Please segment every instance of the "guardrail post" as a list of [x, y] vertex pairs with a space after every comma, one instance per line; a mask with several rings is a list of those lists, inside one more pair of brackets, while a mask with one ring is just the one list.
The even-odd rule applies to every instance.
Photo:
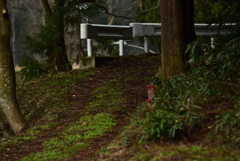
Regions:
[[144, 37], [144, 49], [145, 53], [149, 53], [148, 40], [148, 38], [146, 37]]
[[92, 39], [87, 39], [87, 47], [88, 53], [88, 57], [91, 57], [92, 55]]
[[123, 40], [119, 40], [119, 56], [123, 56], [123, 55], [124, 41]]

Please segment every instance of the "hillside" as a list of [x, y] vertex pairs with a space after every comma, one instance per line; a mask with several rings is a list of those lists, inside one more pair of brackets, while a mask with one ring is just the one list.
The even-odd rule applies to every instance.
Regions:
[[[93, 156], [94, 152], [102, 146], [106, 145], [116, 136], [122, 131], [124, 126], [128, 125], [130, 116], [136, 109], [139, 104], [147, 99], [147, 90], [146, 86], [150, 83], [151, 78], [156, 74], [159, 63], [160, 65], [159, 55], [150, 56], [144, 55], [140, 57], [129, 56], [112, 62], [104, 67], [80, 71], [82, 70], [74, 70], [68, 73], [64, 73], [47, 78], [43, 78], [20, 85], [17, 92], [19, 102], [21, 109], [24, 109], [24, 114], [27, 119], [27, 125], [25, 130], [20, 138], [16, 140], [14, 144], [7, 145], [1, 153], [1, 161], [12, 160], [10, 161], [19, 160], [33, 152], [37, 152], [43, 150], [43, 146], [42, 143], [51, 138], [55, 137], [70, 125], [77, 117], [96, 113], [96, 111], [85, 110], [85, 106], [94, 101], [93, 92], [96, 88], [102, 87], [108, 84], [104, 92], [105, 93], [116, 87], [124, 91], [117, 94], [115, 102], [110, 102], [110, 103], [121, 106], [120, 98], [124, 98], [125, 107], [107, 107], [112, 109], [106, 109], [100, 112], [108, 112], [108, 110], [112, 111], [117, 118], [117, 123], [113, 128], [113, 130], [102, 135], [98, 138], [93, 138], [90, 140], [89, 147], [77, 152], [73, 159], [70, 158], [66, 160], [70, 160], [79, 159], [84, 160]], [[37, 134], [35, 134], [40, 129], [44, 131]], [[29, 135], [29, 130], [35, 131]], [[119, 110], [116, 108], [124, 108], [124, 110]], [[23, 135], [26, 138], [21, 138]], [[56, 123], [58, 125], [51, 125]]]
[[[102, 67], [83, 70], [76, 70], [66, 73], [60, 73], [56, 75], [42, 77], [32, 81], [24, 83], [18, 86], [17, 95], [20, 106], [28, 123], [21, 135], [13, 138], [5, 138], [1, 140], [0, 149], [1, 161], [14, 161], [57, 160], [61, 161], [98, 160], [140, 160], [161, 160], [166, 161], [179, 160], [224, 160], [229, 161], [240, 160], [239, 149], [235, 147], [229, 147], [223, 144], [221, 136], [215, 137], [213, 130], [208, 122], [212, 123], [214, 118], [213, 113], [209, 113], [208, 121], [196, 129], [188, 129], [193, 131], [191, 136], [185, 137], [179, 137], [175, 139], [164, 139], [153, 141], [147, 141], [143, 139], [144, 133], [143, 129], [140, 125], [141, 119], [145, 117], [145, 113], [150, 110], [146, 105], [147, 93], [147, 85], [150, 83], [157, 72], [160, 64], [160, 56], [156, 54], [145, 54], [138, 56], [127, 56], [109, 63]], [[221, 106], [232, 107], [231, 102]]]

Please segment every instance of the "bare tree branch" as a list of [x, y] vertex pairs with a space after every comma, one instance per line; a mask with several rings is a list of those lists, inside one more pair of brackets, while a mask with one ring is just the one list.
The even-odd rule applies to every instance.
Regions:
[[[96, 2], [95, 0], [94, 3], [97, 7], [98, 7], [105, 13], [111, 16], [123, 18], [128, 19], [133, 19], [140, 15], [140, 14], [156, 9], [160, 7], [160, 0], [158, 0], [158, 1], [157, 5], [149, 9], [143, 10], [142, 4], [142, 0], [139, 0], [138, 5], [140, 9], [140, 10], [136, 15], [131, 17], [127, 16], [126, 17], [127, 12], [127, 10], [125, 15], [117, 15], [113, 13], [111, 13], [109, 12], [106, 6], [101, 5], [101, 4]], [[126, 5], [125, 3], [125, 7], [126, 9]], [[127, 1], [128, 3], [128, 0]]]

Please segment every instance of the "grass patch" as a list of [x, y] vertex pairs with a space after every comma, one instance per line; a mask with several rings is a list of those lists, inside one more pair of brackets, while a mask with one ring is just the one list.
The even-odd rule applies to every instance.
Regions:
[[4, 150], [4, 149], [10, 145], [16, 146], [24, 143], [31, 140], [37, 139], [39, 135], [40, 135], [48, 131], [48, 130], [56, 128], [61, 123], [53, 121], [52, 121], [47, 123], [46, 123], [43, 125], [36, 125], [31, 128], [27, 130], [21, 135], [13, 136], [11, 139], [0, 144], [0, 151]]
[[[97, 153], [102, 156], [108, 160], [115, 160], [113, 159], [119, 160], [114, 157], [118, 156], [119, 158], [123, 158], [131, 153], [131, 155], [135, 156], [135, 152], [136, 154], [135, 160], [139, 160], [139, 158], [141, 158], [140, 160], [148, 160], [149, 152], [145, 153], [143, 151], [147, 141], [144, 136], [144, 131], [141, 125], [141, 121], [143, 117], [143, 113], [144, 113], [149, 110], [146, 102], [142, 102], [138, 107], [137, 112], [129, 116], [129, 125], [125, 126], [123, 131], [117, 136], [114, 139], [110, 144], [98, 150]], [[137, 147], [139, 147], [137, 151], [136, 149], [132, 154], [130, 149], [133, 149]], [[127, 159], [121, 159], [124, 160], [129, 160], [129, 158]], [[142, 146], [141, 152], [139, 151]], [[129, 152], [124, 152], [126, 150]]]
[[58, 137], [52, 138], [43, 143], [44, 148], [42, 152], [32, 154], [22, 159], [22, 161], [42, 160], [46, 161], [47, 160], [59, 159], [70, 156], [75, 154], [75, 152], [81, 148], [82, 148], [86, 147], [90, 145], [89, 140], [98, 137], [102, 135], [106, 132], [111, 131], [112, 127], [116, 124], [117, 120], [115, 119], [113, 115], [106, 113], [101, 113], [94, 115], [90, 115], [82, 117], [78, 120], [72, 123], [72, 125], [70, 126], [61, 133]]
[[113, 79], [108, 81], [102, 86], [97, 88], [93, 91], [92, 96], [94, 101], [90, 102], [86, 108], [88, 111], [103, 112], [109, 112], [111, 113], [117, 111], [125, 111], [125, 106], [127, 101], [127, 97], [124, 94], [124, 90], [120, 82], [121, 81], [115, 80], [117, 79]]
[[[80, 71], [73, 71], [65, 73], [62, 73], [33, 81], [30, 81], [23, 84], [19, 85], [17, 93], [17, 98], [20, 100], [19, 103], [24, 115], [27, 120], [33, 117], [41, 117], [42, 119], [39, 120], [39, 122], [46, 122], [53, 121], [60, 117], [65, 110], [69, 108], [69, 94], [78, 82], [83, 80], [85, 78], [91, 76], [96, 72], [94, 70], [84, 71], [78, 70]], [[35, 89], [33, 90], [30, 89]], [[40, 112], [40, 116], [39, 115]]]
[[238, 149], [232, 149], [228, 147], [217, 147], [197, 145], [182, 143], [175, 144], [168, 142], [169, 143], [163, 142], [149, 142], [143, 145], [138, 145], [128, 146], [127, 148], [123, 148], [114, 146], [111, 146], [105, 149], [100, 152], [105, 158], [101, 160], [118, 160], [122, 161], [126, 160], [141, 161], [145, 160], [154, 161], [170, 161], [174, 160], [189, 161], [239, 161], [240, 157]]
[[223, 147], [204, 147], [200, 145], [196, 145], [188, 146], [181, 145], [179, 146], [165, 147], [165, 151], [162, 146], [161, 149], [162, 153], [159, 155], [157, 155], [152, 159], [153, 161], [161, 159], [164, 160], [174, 160], [199, 161], [234, 161], [239, 160], [239, 155], [236, 150], [230, 151]]

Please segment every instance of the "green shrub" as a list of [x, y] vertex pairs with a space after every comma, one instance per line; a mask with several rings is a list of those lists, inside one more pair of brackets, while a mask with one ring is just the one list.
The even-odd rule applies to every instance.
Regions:
[[215, 129], [217, 133], [222, 133], [228, 140], [231, 144], [236, 146], [240, 146], [239, 127], [240, 129], [239, 118], [240, 114], [239, 107], [239, 101], [240, 87], [239, 89], [240, 75], [239, 69], [240, 63], [240, 57], [239, 52], [240, 42], [240, 38], [235, 36], [239, 34], [234, 33], [226, 36], [227, 37], [222, 37], [219, 44], [216, 49], [212, 49], [206, 50], [205, 47], [205, 52], [202, 44], [198, 42], [194, 42], [193, 44], [190, 44], [188, 50], [197, 49], [191, 52], [192, 57], [189, 62], [193, 69], [191, 75], [196, 77], [200, 77], [204, 79], [207, 79], [210, 83], [209, 91], [211, 91], [211, 94], [215, 93], [215, 97], [219, 101], [215, 101], [216, 104], [222, 102], [232, 102], [233, 105], [229, 107], [222, 112], [216, 116]]
[[229, 107], [228, 112], [225, 112], [219, 115], [216, 112], [216, 124], [215, 124], [217, 132], [223, 132], [227, 138], [231, 135], [232, 140], [235, 144], [239, 143], [240, 139], [237, 134], [239, 134], [239, 118], [236, 118], [240, 115], [238, 106], [235, 100], [239, 100], [239, 88], [240, 74], [239, 70], [240, 62], [240, 57], [239, 52], [240, 42], [240, 38], [230, 39], [229, 36], [224, 39], [231, 40], [220, 45], [215, 49], [211, 49], [205, 44], [201, 44], [201, 42], [194, 42], [188, 46], [186, 53], [190, 53], [190, 59], [188, 62], [190, 67], [191, 67], [189, 72], [184, 74], [180, 77], [173, 77], [168, 80], [164, 80], [160, 78], [154, 78], [152, 83], [155, 87], [156, 98], [152, 102], [153, 109], [147, 113], [146, 117], [142, 123], [145, 128], [145, 132], [148, 138], [157, 139], [164, 137], [165, 138], [173, 138], [181, 134], [183, 135], [190, 134], [189, 131], [194, 128], [204, 126], [200, 123], [205, 120], [206, 111], [212, 109], [220, 111], [225, 110], [222, 106], [217, 107], [220, 104], [232, 102], [236, 107]]
[[184, 128], [182, 120], [179, 120], [178, 114], [173, 112], [169, 112], [165, 110], [156, 110], [156, 111], [149, 113], [147, 119], [144, 120], [143, 123], [147, 128], [145, 129], [148, 136], [152, 136], [153, 138], [154, 139], [162, 137], [175, 137], [176, 131]]
[[239, 108], [240, 103], [238, 100], [234, 108], [235, 109], [230, 109], [230, 110], [226, 112], [227, 111], [222, 112], [221, 114], [217, 116], [216, 126], [215, 128], [216, 132], [223, 132], [227, 138], [229, 138], [230, 143], [233, 145], [240, 147], [240, 136], [239, 138], [240, 130], [239, 132], [240, 126], [240, 108]]
[[22, 60], [19, 65], [19, 67], [21, 67], [20, 75], [23, 80], [28, 81], [41, 75], [44, 74], [48, 73], [49, 69], [50, 71], [50, 66], [47, 64], [43, 62], [41, 62], [35, 59], [31, 56], [27, 54], [23, 54], [22, 59]]
[[[42, 55], [46, 54], [47, 57], [48, 55], [47, 54], [52, 54], [46, 52], [47, 49], [52, 48], [52, 44], [54, 44], [57, 40], [60, 35], [59, 34], [57, 31], [56, 27], [52, 25], [45, 26], [41, 25], [37, 25], [38, 33], [35, 33], [31, 35], [26, 36], [23, 42], [23, 43], [25, 46], [25, 50], [29, 52], [29, 54], [38, 54]], [[58, 49], [53, 49], [56, 50]]]
[[[165, 138], [174, 138], [178, 131], [178, 134], [182, 133], [182, 134], [186, 133], [188, 128], [194, 128], [194, 126], [199, 125], [203, 118], [201, 111], [201, 107], [196, 104], [196, 100], [201, 98], [200, 97], [199, 91], [203, 85], [196, 82], [187, 81], [187, 78], [183, 77], [184, 78], [172, 78], [169, 80], [163, 80], [159, 78], [155, 78], [153, 82], [155, 89], [156, 98], [152, 102], [153, 109], [147, 113], [147, 117], [142, 121], [144, 128], [145, 126], [145, 131], [148, 137], [152, 139], [156, 139], [164, 137]], [[190, 84], [192, 85], [190, 90], [186, 91]]]
[[[33, 35], [27, 35], [23, 42], [25, 49], [25, 55], [24, 53], [20, 64], [20, 66], [22, 69], [20, 73], [23, 79], [26, 80], [30, 80], [45, 73], [49, 73], [52, 69], [53, 72], [54, 66], [54, 61], [52, 60], [53, 56], [53, 52], [59, 50], [59, 48], [57, 47], [52, 47], [54, 43], [58, 39], [59, 35], [59, 34], [54, 26], [48, 25], [50, 26], [46, 26], [38, 25], [37, 27], [39, 31], [38, 33], [34, 33]], [[38, 60], [37, 57], [41, 57], [41, 60]]]
[[[207, 45], [197, 41], [194, 42], [189, 45], [186, 51], [186, 53], [190, 53], [191, 58], [188, 62], [191, 68], [190, 75], [196, 77], [200, 77], [204, 79], [207, 79], [211, 81], [217, 80], [218, 81], [224, 81], [230, 83], [239, 83], [239, 77], [240, 73], [238, 69], [240, 62], [239, 48], [240, 46], [240, 38], [236, 38], [232, 39], [234, 37], [230, 36], [225, 36], [227, 37], [222, 37], [223, 40], [219, 40], [219, 43], [216, 49], [212, 49], [207, 46]], [[228, 41], [226, 44], [224, 40]]]

